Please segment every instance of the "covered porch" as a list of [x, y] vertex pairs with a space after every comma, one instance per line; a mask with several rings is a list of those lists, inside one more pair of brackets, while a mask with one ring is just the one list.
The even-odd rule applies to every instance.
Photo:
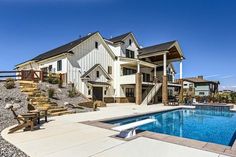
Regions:
[[185, 59], [181, 49], [177, 41], [172, 41], [170, 42], [143, 48], [139, 50], [139, 54], [138, 57], [140, 60], [150, 62], [158, 66], [162, 66], [163, 67], [162, 86], [162, 100], [163, 104], [167, 105], [168, 103], [168, 89], [167, 70], [167, 65], [172, 62], [179, 62], [179, 69], [180, 69], [179, 73], [180, 77], [179, 76], [180, 82], [180, 87], [179, 98], [179, 102], [182, 102], [183, 100], [183, 79], [182, 81], [183, 75], [183, 60]]

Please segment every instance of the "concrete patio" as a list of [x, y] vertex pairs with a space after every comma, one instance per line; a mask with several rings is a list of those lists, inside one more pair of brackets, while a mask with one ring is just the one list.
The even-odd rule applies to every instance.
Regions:
[[83, 113], [73, 114], [50, 118], [48, 123], [42, 124], [41, 129], [31, 132], [17, 132], [13, 134], [7, 134], [8, 129], [3, 130], [2, 134], [3, 138], [10, 142], [30, 156], [33, 157], [53, 157], [74, 156], [85, 157], [89, 156], [106, 157], [114, 156], [115, 157], [143, 156], [150, 157], [154, 156], [167, 157], [176, 157], [180, 156], [193, 157], [203, 156], [216, 157], [223, 157], [223, 155], [216, 153], [201, 150], [170, 143], [143, 137], [139, 137], [129, 141], [122, 140], [110, 137], [117, 134], [117, 132], [110, 130], [84, 124], [79, 122], [88, 121], [131, 115], [173, 109], [178, 107], [158, 105], [144, 106], [139, 106], [132, 104], [110, 104], [105, 108], [101, 108], [100, 111]]

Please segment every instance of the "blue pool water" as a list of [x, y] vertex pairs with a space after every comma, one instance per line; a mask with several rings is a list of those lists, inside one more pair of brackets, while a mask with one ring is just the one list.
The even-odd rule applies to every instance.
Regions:
[[236, 112], [224, 111], [205, 110], [191, 109], [177, 109], [179, 110], [174, 110], [166, 112], [157, 113], [134, 117], [109, 121], [105, 121], [108, 123], [118, 125], [122, 125], [133, 122], [149, 118], [153, 118], [157, 121], [139, 127], [138, 129], [143, 130], [166, 134], [176, 136], [193, 139], [208, 142], [232, 146], [233, 143], [236, 137]]

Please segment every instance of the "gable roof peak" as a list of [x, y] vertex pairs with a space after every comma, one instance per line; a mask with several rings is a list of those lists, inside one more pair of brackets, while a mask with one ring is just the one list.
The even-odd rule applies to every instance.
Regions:
[[131, 31], [126, 33], [125, 33], [114, 37], [107, 40], [109, 40], [113, 42], [114, 43], [119, 42], [123, 40], [125, 38], [130, 34], [133, 33]]

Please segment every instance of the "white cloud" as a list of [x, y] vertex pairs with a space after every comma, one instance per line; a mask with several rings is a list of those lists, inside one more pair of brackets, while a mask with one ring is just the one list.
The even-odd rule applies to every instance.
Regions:
[[214, 75], [208, 75], [204, 77], [207, 78], [208, 78], [220, 76], [219, 74], [212, 74]]
[[224, 75], [226, 76], [222, 76], [221, 79], [225, 79], [232, 78], [234, 76], [232, 75]]

